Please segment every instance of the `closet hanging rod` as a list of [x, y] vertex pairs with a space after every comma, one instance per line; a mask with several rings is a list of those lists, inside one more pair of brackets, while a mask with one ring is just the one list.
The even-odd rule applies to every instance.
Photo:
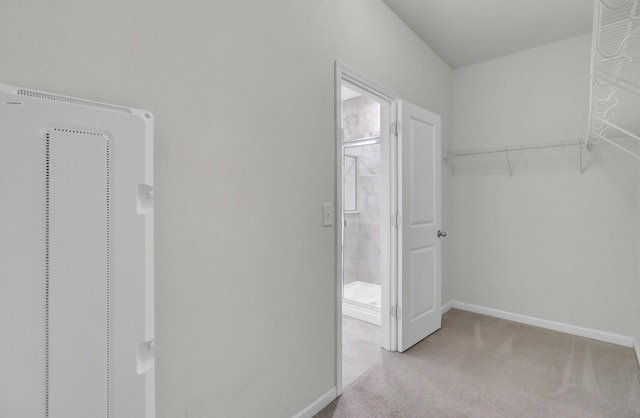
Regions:
[[520, 145], [481, 149], [450, 151], [444, 152], [444, 158], [479, 155], [492, 154], [516, 152], [552, 148], [579, 146], [584, 145], [584, 139], [572, 139], [570, 140], [565, 140], [533, 144]]

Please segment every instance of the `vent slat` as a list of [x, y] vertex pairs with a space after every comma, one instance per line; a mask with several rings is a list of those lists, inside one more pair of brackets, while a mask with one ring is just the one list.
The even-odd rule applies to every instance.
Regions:
[[133, 112], [128, 108], [111, 105], [85, 100], [56, 95], [23, 89], [17, 91], [18, 95], [35, 98], [82, 106], [91, 108], [111, 111], [130, 114]]

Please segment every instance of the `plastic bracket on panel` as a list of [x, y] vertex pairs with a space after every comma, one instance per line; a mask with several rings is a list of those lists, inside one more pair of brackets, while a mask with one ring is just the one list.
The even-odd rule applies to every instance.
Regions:
[[141, 342], [137, 347], [137, 374], [145, 374], [154, 367], [155, 357], [155, 340]]
[[153, 212], [154, 206], [154, 190], [152, 186], [145, 184], [138, 184], [137, 189], [137, 213], [143, 215], [148, 214]]

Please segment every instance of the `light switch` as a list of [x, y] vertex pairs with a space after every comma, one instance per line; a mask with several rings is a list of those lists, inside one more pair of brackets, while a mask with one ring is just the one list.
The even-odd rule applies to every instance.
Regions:
[[325, 203], [324, 205], [323, 203], [323, 225], [325, 226], [329, 226], [333, 225], [333, 220], [334, 216], [333, 211], [333, 205], [329, 203]]

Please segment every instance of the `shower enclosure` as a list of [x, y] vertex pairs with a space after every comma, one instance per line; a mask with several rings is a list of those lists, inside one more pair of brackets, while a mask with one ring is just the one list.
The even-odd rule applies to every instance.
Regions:
[[380, 138], [368, 138], [345, 143], [343, 147], [344, 181], [344, 189], [343, 278], [343, 314], [380, 325], [381, 286], [381, 221], [380, 217], [381, 199], [381, 173]]
[[368, 94], [343, 84], [342, 89], [342, 118], [343, 140], [342, 146], [343, 172], [343, 271], [342, 308], [343, 314], [378, 325], [380, 324], [382, 258], [381, 253], [382, 234], [381, 221], [382, 181], [381, 146], [381, 104]]

